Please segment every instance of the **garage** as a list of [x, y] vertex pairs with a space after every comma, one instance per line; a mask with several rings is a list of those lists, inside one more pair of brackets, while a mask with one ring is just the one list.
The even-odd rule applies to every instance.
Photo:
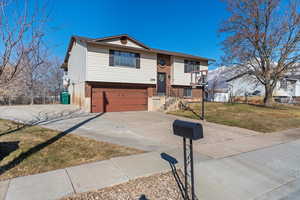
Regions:
[[111, 112], [130, 111], [134, 111], [147, 110], [148, 106], [147, 102], [148, 100], [147, 89], [145, 88], [101, 88], [93, 87], [92, 90], [92, 101], [91, 106], [92, 106], [91, 110], [96, 113], [101, 112]]

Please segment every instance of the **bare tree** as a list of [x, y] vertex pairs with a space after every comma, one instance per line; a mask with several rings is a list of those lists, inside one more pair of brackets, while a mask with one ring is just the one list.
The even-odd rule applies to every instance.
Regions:
[[63, 90], [63, 71], [61, 68], [61, 63], [60, 59], [56, 58], [54, 58], [48, 63], [47, 69], [46, 69], [44, 75], [45, 73], [44, 79], [45, 87], [44, 91], [48, 91], [46, 92], [53, 97], [55, 97], [55, 101], [57, 101], [61, 91]]
[[[0, 86], [2, 87], [9, 83], [16, 75], [22, 71], [25, 65], [34, 65], [30, 68], [36, 68], [42, 64], [42, 54], [40, 54], [44, 41], [45, 36], [44, 31], [48, 16], [47, 15], [47, 4], [39, 7], [38, 1], [28, 2], [31, 0], [1, 0], [0, 3]], [[34, 5], [29, 10], [29, 4]]]
[[[17, 73], [8, 83], [1, 86], [0, 89], [0, 94], [2, 103], [6, 103], [10, 105], [10, 104], [14, 102], [11, 102], [17, 98], [15, 97], [20, 97], [25, 95], [27, 90], [26, 83], [26, 78], [25, 80], [22, 71], [21, 73]], [[10, 70], [14, 70], [11, 68], [7, 68], [5, 72], [4, 72], [6, 77], [6, 73], [10, 73], [9, 69]]]
[[56, 99], [55, 99], [57, 102], [59, 96], [63, 89], [63, 70], [61, 68], [61, 61], [59, 59], [55, 59], [53, 64], [52, 67], [51, 69], [50, 67], [51, 77], [49, 78], [49, 82], [51, 85], [51, 87], [50, 87]]
[[34, 96], [36, 95], [35, 91], [39, 90], [44, 85], [47, 80], [44, 79], [45, 76], [47, 76], [48, 68], [49, 64], [48, 55], [46, 48], [40, 46], [42, 45], [40, 40], [37, 40], [31, 44], [33, 49], [30, 53], [26, 53], [25, 56], [25, 65], [23, 70], [25, 71], [27, 83], [27, 86], [29, 90], [29, 95], [31, 99], [31, 104], [34, 104]]
[[240, 69], [236, 72], [242, 75], [252, 75], [264, 86], [265, 90], [264, 104], [269, 107], [272, 102], [272, 95], [277, 83], [285, 74], [291, 72], [296, 66], [300, 59], [299, 49], [300, 39], [300, 27], [299, 0], [282, 1], [278, 0], [224, 0], [227, 4], [227, 8], [231, 15], [227, 20], [223, 22], [219, 32], [225, 33], [226, 37], [222, 44], [225, 55], [222, 60], [228, 64], [233, 64]]

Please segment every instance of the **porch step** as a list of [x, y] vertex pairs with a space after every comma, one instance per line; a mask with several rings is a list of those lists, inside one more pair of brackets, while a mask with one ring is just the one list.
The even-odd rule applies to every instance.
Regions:
[[177, 97], [167, 97], [166, 100], [161, 109], [162, 111], [167, 112], [173, 110], [177, 110], [180, 102], [181, 102], [181, 99]]

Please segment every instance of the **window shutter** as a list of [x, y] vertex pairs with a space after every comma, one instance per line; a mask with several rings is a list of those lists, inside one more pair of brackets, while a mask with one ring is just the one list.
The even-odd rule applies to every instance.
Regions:
[[109, 66], [114, 66], [114, 50], [109, 50]]
[[136, 56], [136, 68], [140, 68], [140, 54], [135, 54]]
[[188, 64], [187, 60], [184, 60], [184, 73], [188, 73], [188, 68], [187, 70], [188, 66], [187, 68]]

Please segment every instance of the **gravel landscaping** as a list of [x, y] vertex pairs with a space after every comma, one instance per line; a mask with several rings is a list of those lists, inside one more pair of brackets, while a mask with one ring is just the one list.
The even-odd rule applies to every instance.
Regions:
[[[176, 200], [182, 199], [181, 194], [178, 188], [174, 178], [171, 172], [166, 173], [158, 174], [152, 176], [135, 179], [125, 183], [95, 191], [88, 192], [79, 194], [61, 199], [62, 200]], [[179, 170], [179, 174], [183, 181], [182, 174]]]

